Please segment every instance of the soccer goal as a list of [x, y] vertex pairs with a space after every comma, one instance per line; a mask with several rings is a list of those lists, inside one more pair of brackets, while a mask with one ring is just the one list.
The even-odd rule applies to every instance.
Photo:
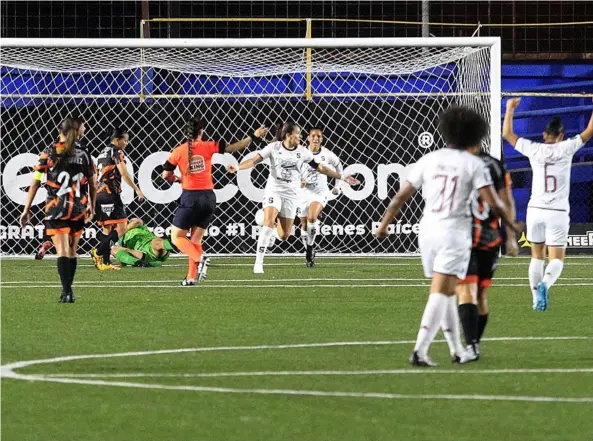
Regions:
[[[354, 174], [363, 182], [359, 187], [343, 187], [343, 194], [329, 202], [323, 213], [318, 248], [320, 253], [343, 255], [405, 255], [417, 253], [417, 228], [423, 206], [418, 194], [406, 208], [388, 240], [380, 242], [373, 237], [374, 227], [411, 166], [425, 153], [444, 146], [437, 130], [438, 114], [454, 103], [472, 106], [490, 121], [492, 136], [483, 147], [497, 157], [500, 153], [500, 40], [496, 38], [388, 38], [312, 39], [143, 39], [2, 39], [1, 44], [1, 83], [0, 98], [2, 129], [1, 251], [3, 255], [32, 255], [43, 237], [42, 214], [45, 191], [39, 190], [35, 201], [33, 225], [21, 231], [17, 224], [32, 176], [31, 169], [40, 151], [56, 138], [58, 122], [68, 115], [83, 117], [87, 127], [84, 143], [95, 157], [107, 142], [104, 130], [114, 124], [127, 126], [132, 136], [127, 150], [128, 166], [147, 199], [141, 203], [133, 200], [133, 191], [125, 185], [123, 196], [130, 216], [141, 218], [160, 235], [167, 234], [181, 189], [160, 179], [161, 165], [175, 146], [183, 142], [182, 128], [185, 119], [193, 115], [206, 120], [206, 137], [231, 141], [242, 138], [261, 125], [272, 126], [289, 119], [298, 123], [306, 134], [310, 127], [321, 126], [324, 130], [324, 145], [340, 157], [347, 173]], [[208, 253], [241, 255], [254, 253], [258, 230], [253, 217], [261, 203], [267, 172], [266, 165], [230, 176], [224, 172], [224, 167], [256, 153], [253, 147], [240, 155], [216, 155], [214, 168], [218, 213], [208, 232], [204, 248]], [[303, 253], [298, 230], [295, 237], [273, 246], [272, 253]], [[96, 226], [89, 226], [81, 241], [83, 253], [95, 245]]]

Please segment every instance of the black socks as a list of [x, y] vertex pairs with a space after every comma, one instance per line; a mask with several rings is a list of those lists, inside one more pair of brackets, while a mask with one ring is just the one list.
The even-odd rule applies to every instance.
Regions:
[[102, 256], [102, 260], [104, 264], [110, 264], [111, 247], [116, 243], [118, 239], [118, 232], [114, 229], [107, 235], [101, 233], [100, 243], [97, 249], [98, 254]]
[[72, 292], [72, 270], [71, 259], [68, 257], [58, 257], [57, 261], [57, 265], [58, 271], [61, 281], [62, 287], [62, 291], [67, 294]]
[[476, 305], [470, 303], [466, 303], [458, 306], [459, 315], [467, 345], [471, 345], [478, 342], [478, 309]]
[[488, 312], [487, 314], [478, 316], [477, 335], [477, 342], [479, 343], [481, 339], [488, 320]]

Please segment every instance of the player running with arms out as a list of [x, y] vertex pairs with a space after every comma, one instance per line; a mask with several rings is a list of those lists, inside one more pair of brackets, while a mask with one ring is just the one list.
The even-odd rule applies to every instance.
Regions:
[[352, 177], [343, 175], [317, 162], [312, 152], [300, 145], [300, 127], [293, 122], [285, 122], [278, 131], [278, 140], [269, 144], [253, 158], [240, 163], [238, 167], [231, 165], [227, 167], [228, 173], [235, 173], [239, 170], [250, 169], [269, 157], [270, 163], [270, 171], [264, 193], [263, 207], [264, 211], [264, 224], [259, 233], [256, 258], [254, 269], [254, 274], [264, 274], [263, 265], [265, 253], [272, 234], [276, 219], [278, 216], [278, 237], [282, 240], [287, 240], [291, 233], [300, 197], [300, 171], [305, 163], [320, 173], [336, 179], [344, 180], [351, 185], [356, 185], [360, 182]]
[[171, 252], [175, 250], [169, 240], [160, 238], [152, 232], [146, 227], [141, 219], [137, 218], [129, 222], [126, 227], [124, 233], [115, 246], [111, 247], [110, 252], [122, 265], [126, 265], [138, 267], [160, 267], [169, 257]]
[[[171, 236], [173, 243], [178, 249], [189, 257], [187, 277], [181, 282], [181, 286], [192, 286], [206, 278], [207, 266], [205, 259], [203, 260], [202, 240], [206, 230], [215, 213], [216, 207], [216, 199], [212, 175], [212, 158], [215, 153], [231, 153], [242, 150], [252, 143], [263, 144], [261, 137], [267, 133], [265, 128], [259, 128], [251, 135], [233, 144], [228, 145], [224, 140], [216, 141], [202, 141], [205, 125], [203, 121], [193, 118], [186, 122], [184, 133], [188, 141], [175, 148], [163, 166], [163, 178], [171, 183], [180, 181], [183, 189], [179, 205], [175, 214]], [[175, 177], [173, 171], [178, 167], [182, 178]], [[191, 233], [190, 240], [186, 237]]]
[[420, 222], [419, 244], [425, 276], [432, 279], [429, 297], [422, 317], [420, 329], [410, 362], [418, 366], [436, 366], [428, 356], [428, 349], [441, 326], [451, 331], [450, 348], [456, 362], [465, 363], [476, 359], [473, 355], [465, 350], [461, 343], [458, 312], [455, 292], [457, 280], [465, 278], [471, 254], [471, 217], [467, 209], [467, 203], [473, 191], [478, 190], [481, 198], [516, 231], [521, 230], [496, 194], [490, 176], [483, 161], [466, 150], [479, 147], [488, 130], [488, 126], [483, 117], [471, 109], [460, 107], [452, 107], [442, 114], [439, 123], [439, 128], [448, 146], [430, 153], [421, 158], [408, 174], [407, 179], [390, 204], [376, 233], [379, 238], [386, 238], [389, 224], [412, 195], [421, 188], [425, 204], [423, 216]]
[[[532, 257], [529, 268], [529, 279], [533, 301], [533, 309], [544, 312], [548, 306], [548, 292], [559, 277], [563, 269], [570, 222], [569, 213], [570, 209], [569, 198], [572, 157], [581, 147], [593, 137], [593, 115], [584, 131], [572, 138], [564, 140], [564, 130], [560, 118], [554, 117], [543, 132], [544, 143], [532, 142], [515, 134], [513, 130], [513, 114], [520, 102], [517, 97], [507, 102], [502, 134], [505, 140], [520, 153], [529, 159], [532, 170], [532, 190], [526, 216], [527, 240], [532, 244]], [[548, 248], [549, 262], [544, 271], [546, 245]]]
[[60, 125], [59, 141], [44, 150], [40, 155], [38, 163], [34, 168], [36, 173], [28, 193], [26, 203], [20, 221], [22, 228], [30, 221], [30, 208], [41, 183], [43, 173], [47, 175], [47, 196], [44, 221], [47, 235], [51, 237], [58, 256], [57, 265], [62, 287], [60, 303], [74, 303], [75, 299], [72, 289], [72, 285], [77, 266], [76, 252], [79, 240], [84, 228], [85, 220], [92, 218], [96, 194], [96, 185], [94, 179], [94, 166], [91, 158], [87, 151], [76, 142], [83, 131], [83, 122], [67, 117]]
[[[457, 288], [459, 303], [458, 311], [466, 341], [468, 351], [473, 352], [477, 360], [479, 356], [479, 344], [488, 320], [488, 309], [487, 292], [495, 271], [503, 239], [500, 230], [500, 218], [493, 213], [488, 204], [481, 200], [478, 192], [474, 192], [471, 201], [471, 208], [473, 219], [472, 232], [473, 230], [472, 248], [468, 270], [465, 279], [458, 281]], [[483, 160], [489, 171], [495, 189], [499, 197], [509, 209], [511, 218], [515, 219], [515, 206], [511, 188], [510, 176], [502, 162], [481, 151], [480, 147], [475, 147], [469, 150]], [[518, 248], [514, 231], [506, 225], [506, 256], [517, 256]], [[452, 335], [444, 328], [445, 337], [448, 338]]]
[[112, 127], [109, 132], [109, 143], [98, 156], [99, 186], [97, 192], [97, 198], [95, 210], [98, 224], [102, 229], [99, 248], [106, 251], [100, 256], [95, 249], [91, 250], [91, 256], [97, 269], [101, 270], [120, 269], [110, 264], [110, 248], [125, 232], [128, 219], [125, 207], [121, 198], [122, 186], [122, 178], [135, 192], [139, 201], [143, 201], [144, 195], [128, 173], [124, 151], [129, 142], [129, 134], [127, 129], [123, 127]]
[[[306, 248], [306, 257], [307, 267], [315, 267], [315, 239], [319, 229], [319, 223], [318, 218], [328, 201], [329, 192], [327, 176], [318, 172], [311, 168], [308, 164], [304, 164], [301, 173], [301, 202], [297, 209], [297, 215], [299, 216], [301, 224], [301, 235]], [[327, 168], [334, 170], [341, 175], [343, 174], [342, 164], [337, 156], [325, 147], [322, 147], [323, 137], [323, 130], [318, 127], [310, 129], [308, 138], [309, 144], [309, 149], [314, 156], [317, 162]], [[340, 194], [339, 180], [335, 185], [331, 192], [336, 196]]]

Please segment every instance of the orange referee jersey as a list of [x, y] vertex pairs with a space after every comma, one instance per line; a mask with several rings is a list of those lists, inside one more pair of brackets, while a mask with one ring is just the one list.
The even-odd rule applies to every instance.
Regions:
[[212, 156], [216, 153], [224, 153], [226, 146], [226, 142], [222, 141], [193, 141], [191, 149], [191, 155], [188, 155], [188, 145], [185, 143], [175, 148], [167, 160], [170, 164], [179, 168], [182, 179], [182, 188], [185, 190], [211, 190], [214, 188], [212, 176]]

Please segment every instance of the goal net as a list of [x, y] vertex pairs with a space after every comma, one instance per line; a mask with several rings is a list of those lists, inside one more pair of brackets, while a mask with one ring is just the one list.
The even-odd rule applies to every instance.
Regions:
[[[171, 186], [160, 178], [161, 167], [174, 147], [185, 141], [182, 132], [184, 121], [192, 115], [207, 121], [206, 138], [231, 141], [245, 137], [261, 124], [270, 127], [290, 119], [302, 126], [304, 139], [309, 128], [319, 126], [324, 128], [324, 145], [339, 156], [347, 173], [356, 175], [363, 183], [356, 187], [342, 186], [343, 193], [329, 202], [323, 213], [318, 244], [320, 254], [408, 254], [417, 252], [416, 234], [423, 207], [420, 195], [416, 195], [404, 210], [387, 241], [379, 242], [372, 233], [391, 197], [396, 193], [409, 167], [427, 152], [444, 146], [437, 130], [438, 115], [453, 103], [471, 106], [489, 119], [494, 136], [483, 147], [496, 155], [500, 155], [500, 58], [498, 38], [435, 38], [423, 39], [151, 40], [2, 40], [0, 106], [2, 127], [1, 248], [2, 255], [32, 255], [43, 239], [43, 203], [47, 192], [40, 188], [34, 202], [32, 225], [20, 230], [18, 223], [38, 153], [56, 139], [58, 122], [67, 116], [83, 117], [87, 130], [83, 141], [95, 158], [106, 144], [105, 130], [114, 124], [128, 127], [132, 138], [126, 150], [129, 169], [145, 195], [145, 202], [137, 202], [130, 187], [124, 184], [123, 199], [130, 217], [139, 217], [160, 236], [167, 235], [181, 190], [177, 184]], [[216, 155], [213, 161], [218, 210], [205, 239], [204, 249], [211, 254], [249, 254], [255, 251], [258, 229], [253, 218], [261, 203], [268, 170], [265, 164], [230, 177], [223, 167], [257, 154], [254, 146], [238, 154]], [[295, 236], [271, 248], [274, 253], [303, 253], [297, 220]], [[97, 226], [89, 225], [81, 241], [81, 254], [95, 246]]]

